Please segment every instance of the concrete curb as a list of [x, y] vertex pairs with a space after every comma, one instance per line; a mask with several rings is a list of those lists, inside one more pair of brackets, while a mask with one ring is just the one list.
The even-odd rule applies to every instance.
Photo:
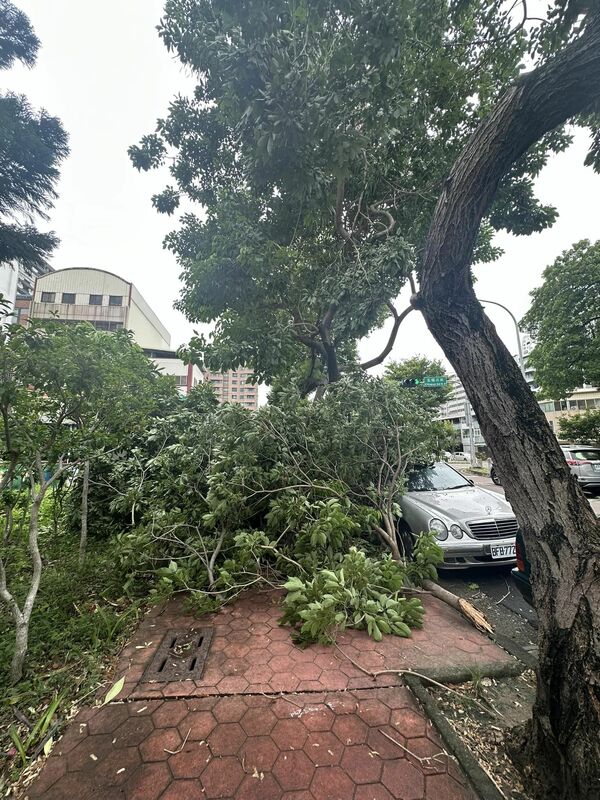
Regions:
[[420, 679], [410, 676], [405, 676], [404, 681], [422, 705], [427, 716], [436, 727], [449, 751], [455, 756], [479, 800], [506, 800], [490, 778], [480, 765], [477, 759], [455, 731], [440, 710], [436, 701], [423, 685]]
[[531, 669], [536, 669], [539, 661], [533, 653], [527, 651], [516, 642], [508, 637], [501, 634], [495, 634], [489, 637], [495, 643]]
[[[503, 662], [491, 662], [480, 664], [453, 666], [449, 665], [433, 668], [425, 668], [418, 671], [426, 676], [442, 683], [449, 683], [458, 684], [472, 681], [474, 675], [482, 677], [499, 678], [518, 676], [526, 669], [526, 665], [518, 660]], [[497, 642], [498, 646], [505, 647], [501, 643]], [[401, 676], [403, 678], [413, 676]], [[515, 652], [510, 654], [514, 656]]]

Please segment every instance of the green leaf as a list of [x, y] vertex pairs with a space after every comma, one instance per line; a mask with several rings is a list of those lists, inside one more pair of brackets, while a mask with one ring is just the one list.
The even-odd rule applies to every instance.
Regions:
[[107, 693], [104, 699], [101, 704], [103, 706], [109, 703], [117, 697], [121, 692], [124, 686], [124, 677], [121, 677], [111, 688]]

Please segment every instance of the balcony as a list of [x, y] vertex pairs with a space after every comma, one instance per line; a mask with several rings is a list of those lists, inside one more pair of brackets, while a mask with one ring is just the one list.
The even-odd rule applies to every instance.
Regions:
[[111, 322], [125, 324], [127, 310], [127, 306], [85, 305], [33, 302], [32, 307], [32, 317], [38, 319], [51, 319], [55, 318], [59, 321], [88, 321], [92, 323], [99, 322]]

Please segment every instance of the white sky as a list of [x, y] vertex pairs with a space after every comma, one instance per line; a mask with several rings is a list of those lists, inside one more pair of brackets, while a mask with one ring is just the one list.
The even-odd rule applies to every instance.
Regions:
[[[71, 155], [63, 167], [58, 199], [48, 227], [56, 231], [62, 241], [51, 262], [56, 269], [78, 266], [105, 268], [134, 283], [170, 331], [174, 347], [187, 341], [194, 328], [172, 306], [179, 293], [179, 270], [172, 255], [161, 248], [164, 235], [176, 226], [176, 220], [154, 212], [149, 197], [164, 186], [166, 177], [155, 172], [146, 174], [133, 170], [126, 148], [154, 129], [156, 119], [164, 114], [174, 93], [186, 93], [194, 83], [174, 59], [170, 57], [154, 29], [162, 13], [162, 0], [14, 0], [28, 14], [42, 45], [36, 66], [31, 71], [19, 66], [0, 75], [2, 88], [25, 93], [34, 106], [42, 106], [61, 119], [70, 137]], [[579, 131], [574, 145], [545, 168], [537, 184], [541, 200], [557, 205], [561, 217], [552, 229], [529, 237], [497, 236], [507, 253], [499, 262], [476, 268], [478, 297], [506, 304], [519, 319], [528, 308], [530, 290], [539, 284], [544, 267], [576, 240], [600, 238], [600, 177], [582, 165], [586, 150], [586, 136]], [[413, 312], [404, 323], [391, 358], [399, 359], [420, 353], [438, 357], [442, 355], [419, 315]], [[515, 330], [505, 311], [488, 306], [488, 312], [511, 351], [516, 352]], [[381, 350], [387, 340], [385, 328], [361, 343], [361, 355], [371, 357]], [[407, 304], [406, 296], [398, 301], [399, 310]]]

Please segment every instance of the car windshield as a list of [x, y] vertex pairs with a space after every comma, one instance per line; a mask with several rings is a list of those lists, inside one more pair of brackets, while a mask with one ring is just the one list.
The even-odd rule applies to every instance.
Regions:
[[407, 490], [415, 492], [422, 491], [439, 491], [463, 488], [472, 485], [456, 471], [444, 463], [439, 462], [432, 465], [412, 470], [408, 475], [407, 486]]
[[571, 450], [570, 453], [572, 458], [581, 461], [589, 461], [600, 460], [600, 449], [577, 449], [575, 450]]

